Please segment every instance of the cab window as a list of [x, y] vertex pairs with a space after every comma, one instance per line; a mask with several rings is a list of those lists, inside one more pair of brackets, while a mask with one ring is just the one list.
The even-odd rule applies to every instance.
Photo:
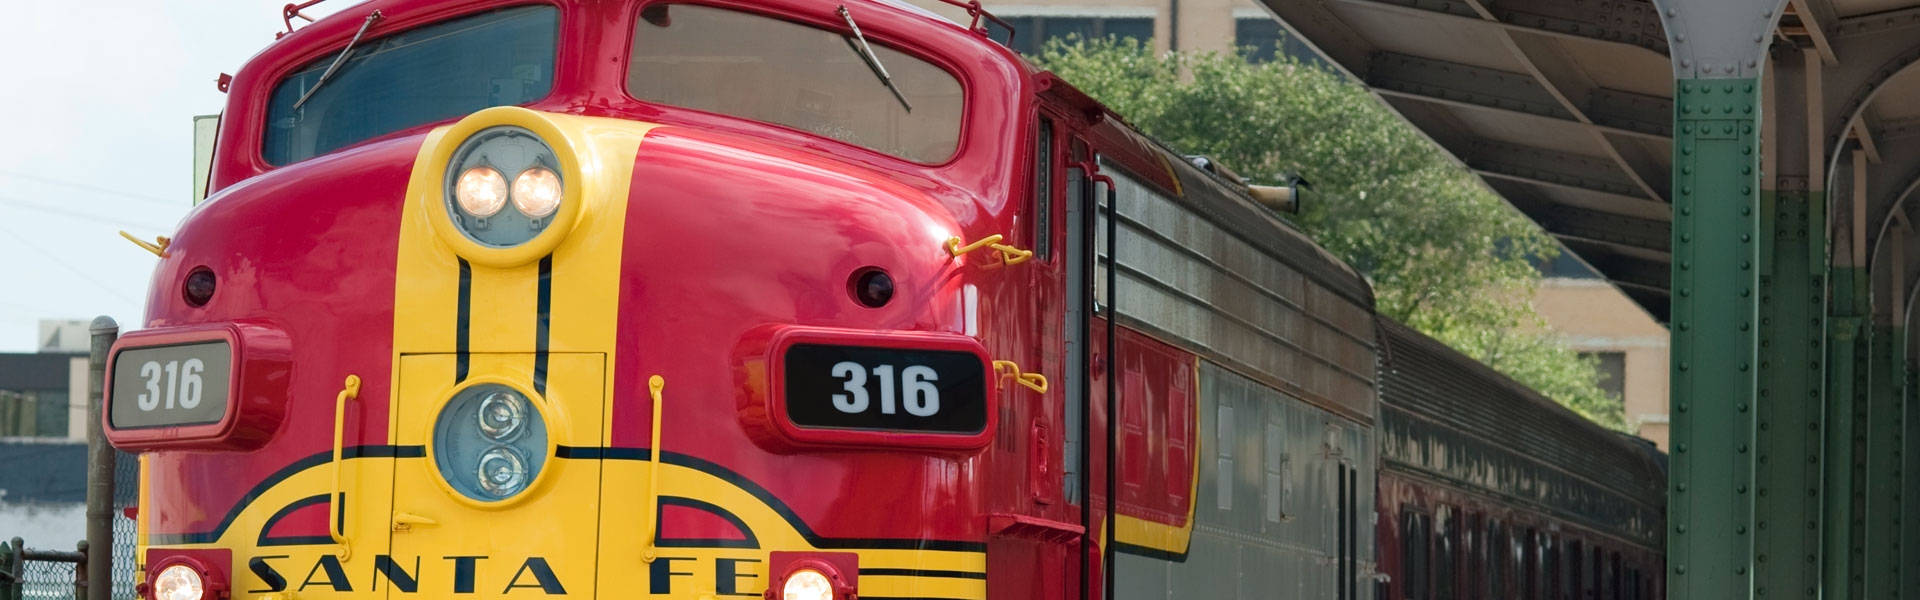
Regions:
[[[305, 65], [275, 84], [269, 100], [261, 157], [271, 164], [284, 166], [404, 129], [462, 116], [488, 107], [525, 104], [546, 96], [551, 87], [556, 61], [558, 10], [550, 6], [512, 8], [478, 14], [360, 42], [330, 76], [325, 74], [339, 56], [337, 51]], [[381, 33], [377, 23], [368, 35]]]
[[[752, 14], [697, 5], [657, 4], [645, 7], [636, 21], [626, 87], [637, 100], [705, 111], [781, 125], [924, 164], [944, 163], [957, 149], [964, 103], [961, 84], [952, 74], [935, 65], [875, 42], [869, 33], [867, 46], [899, 92], [898, 98], [863, 55], [861, 42], [849, 35]], [[858, 23], [860, 11], [850, 13]]]

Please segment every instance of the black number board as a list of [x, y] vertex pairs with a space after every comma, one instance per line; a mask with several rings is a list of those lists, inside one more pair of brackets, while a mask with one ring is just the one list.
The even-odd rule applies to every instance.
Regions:
[[985, 366], [976, 354], [959, 351], [809, 344], [796, 344], [788, 348], [784, 358], [786, 414], [791, 423], [806, 428], [872, 430], [951, 434], [975, 434], [985, 430], [987, 419]]

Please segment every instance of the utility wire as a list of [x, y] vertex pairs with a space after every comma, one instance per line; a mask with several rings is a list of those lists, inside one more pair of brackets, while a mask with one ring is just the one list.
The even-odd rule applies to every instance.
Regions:
[[149, 223], [140, 223], [132, 221], [122, 220], [112, 217], [65, 209], [26, 201], [14, 198], [0, 197], [0, 204], [7, 205], [80, 219], [137, 229], [171, 229], [171, 226], [162, 226]]
[[141, 305], [140, 301], [126, 295], [120, 290], [93, 278], [87, 271], [77, 268], [61, 259], [58, 255], [37, 245], [30, 240], [7, 228], [0, 227], [0, 233], [5, 233], [25, 244], [27, 248], [46, 257], [54, 263], [67, 269], [81, 278], [95, 285], [111, 294], [136, 306]]
[[12, 171], [0, 170], [0, 175], [35, 181], [48, 184], [97, 192], [122, 197], [178, 207], [183, 203], [179, 201], [166, 199], [86, 184], [41, 176], [21, 173]]

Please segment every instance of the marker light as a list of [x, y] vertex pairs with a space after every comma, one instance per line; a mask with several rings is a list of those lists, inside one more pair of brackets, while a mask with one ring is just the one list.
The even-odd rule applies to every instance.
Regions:
[[205, 592], [201, 575], [188, 565], [182, 564], [175, 564], [165, 568], [155, 579], [153, 586], [153, 595], [155, 600], [200, 600]]
[[512, 200], [515, 207], [522, 213], [530, 217], [543, 218], [553, 214], [559, 207], [563, 195], [562, 184], [557, 174], [549, 169], [536, 166], [520, 173], [516, 178], [512, 187]]
[[833, 600], [834, 596], [833, 586], [826, 577], [816, 570], [804, 569], [793, 573], [787, 578], [783, 588], [783, 600]]
[[455, 190], [456, 199], [462, 209], [476, 217], [489, 217], [499, 212], [504, 206], [508, 198], [508, 187], [506, 181], [498, 171], [488, 166], [476, 166], [463, 172], [456, 183]]

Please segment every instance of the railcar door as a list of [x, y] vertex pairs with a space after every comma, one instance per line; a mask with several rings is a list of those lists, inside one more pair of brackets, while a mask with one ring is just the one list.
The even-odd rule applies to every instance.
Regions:
[[[604, 446], [605, 355], [593, 353], [548, 353], [543, 371], [532, 354], [466, 354], [469, 369], [458, 369], [459, 356], [448, 354], [402, 355], [393, 434], [399, 447], [422, 447], [423, 458], [397, 462], [393, 484], [391, 557], [377, 558], [372, 583], [396, 599], [413, 593], [480, 598], [526, 597], [537, 598], [594, 597], [600, 490], [600, 460], [567, 460], [563, 448]], [[368, 581], [369, 574], [353, 573], [355, 582]]]
[[1091, 260], [1081, 247], [1085, 228], [1085, 173], [1069, 165], [1076, 149], [1084, 159], [1087, 145], [1075, 139], [1069, 123], [1058, 111], [1042, 107], [1029, 133], [1031, 192], [1019, 219], [1018, 243], [1035, 251], [1034, 259], [1019, 266], [1026, 284], [1023, 298], [1017, 300], [1026, 342], [1020, 352], [1020, 364], [1037, 366], [1024, 370], [1043, 374], [1049, 382], [1044, 394], [1001, 379], [1001, 433], [995, 447], [997, 486], [992, 498], [988, 552], [988, 596], [995, 599], [1076, 598], [1080, 595], [1085, 485], [1081, 436], [1088, 358], [1086, 352], [1090, 281], [1086, 278]]

